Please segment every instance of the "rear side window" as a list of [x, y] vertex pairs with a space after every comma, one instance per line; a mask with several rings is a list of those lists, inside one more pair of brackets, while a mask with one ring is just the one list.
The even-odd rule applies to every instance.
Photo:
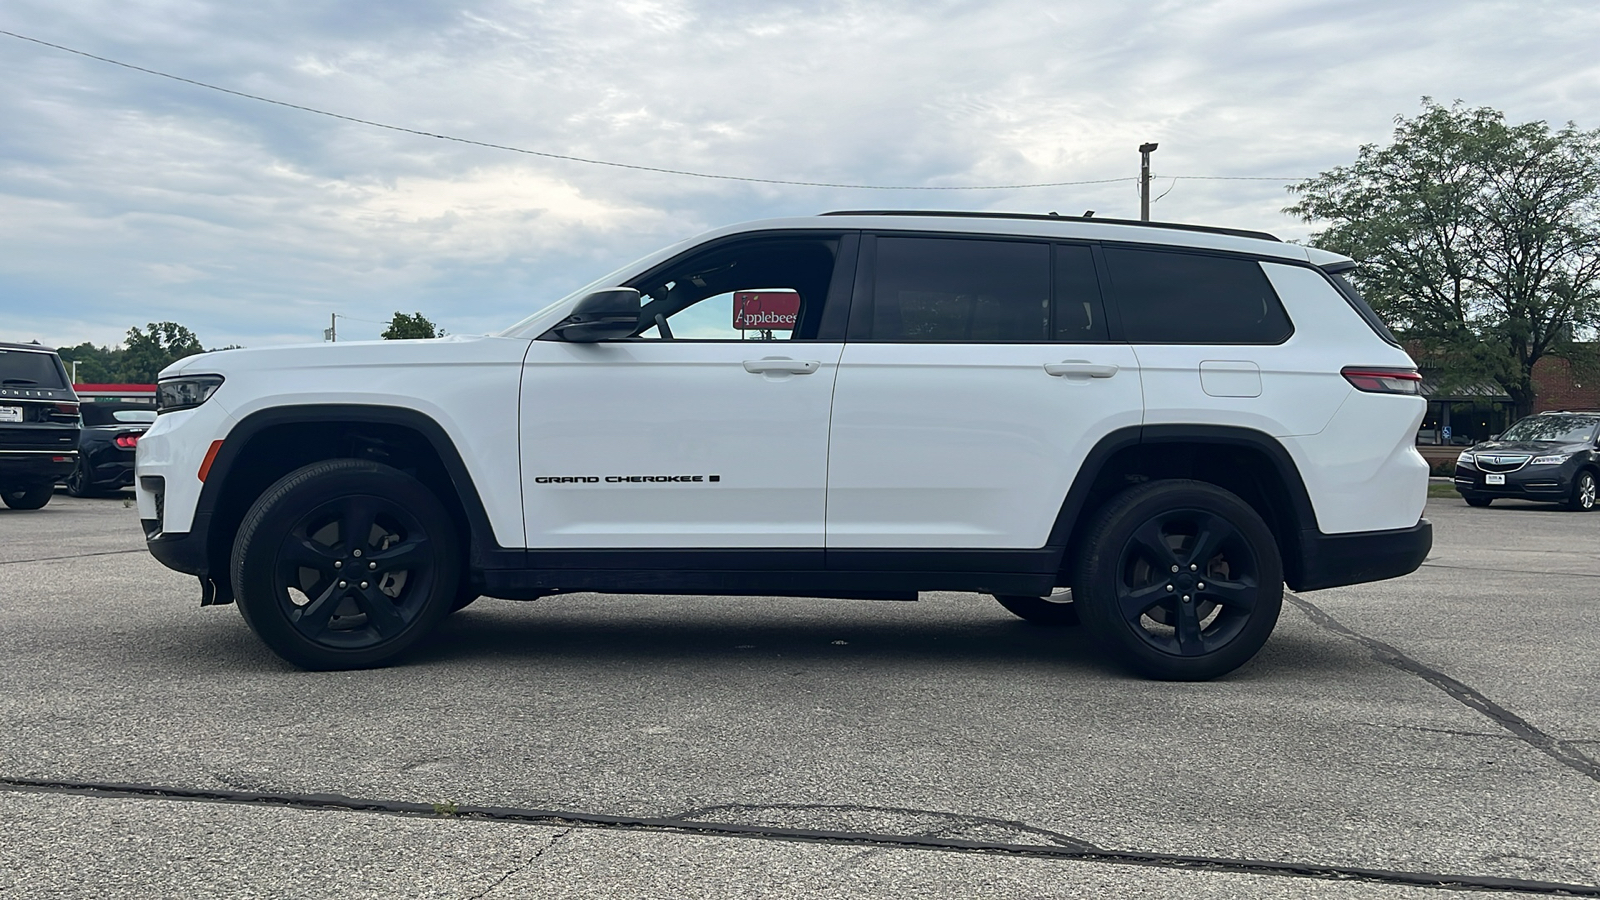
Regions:
[[1292, 326], [1260, 265], [1250, 259], [1153, 250], [1109, 247], [1104, 250], [1126, 339], [1133, 343], [1222, 344], [1273, 344], [1283, 342], [1292, 332]]
[[877, 247], [870, 339], [878, 341], [939, 342], [1049, 342], [1051, 338], [1051, 266], [1049, 245], [1043, 243], [910, 237], [879, 237]]
[[62, 373], [62, 368], [56, 356], [51, 353], [22, 350], [0, 349], [0, 386], [11, 387], [33, 387], [59, 389], [67, 387]]

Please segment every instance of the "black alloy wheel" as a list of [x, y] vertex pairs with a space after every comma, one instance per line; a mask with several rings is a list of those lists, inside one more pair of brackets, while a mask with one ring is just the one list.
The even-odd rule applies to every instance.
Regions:
[[1079, 625], [1080, 618], [1072, 600], [1071, 591], [1058, 591], [1047, 597], [1038, 597], [1018, 595], [993, 595], [995, 600], [1007, 610], [1031, 624], [1049, 627], [1066, 627]]
[[1205, 680], [1230, 672], [1255, 656], [1276, 625], [1283, 594], [1282, 561], [1275, 539], [1261, 516], [1238, 496], [1209, 483], [1186, 480], [1162, 480], [1136, 486], [1115, 497], [1099, 511], [1078, 556], [1073, 593], [1085, 624], [1125, 663], [1144, 676], [1168, 680]]
[[314, 463], [282, 478], [257, 499], [241, 525], [233, 549], [232, 577], [241, 615], [266, 644], [283, 659], [307, 669], [349, 669], [386, 664], [412, 647], [449, 614], [460, 592], [460, 550], [452, 519], [437, 498], [421, 482], [391, 467], [361, 460], [340, 459]]
[[9, 508], [19, 510], [35, 510], [45, 507], [53, 495], [55, 484], [47, 482], [29, 486], [6, 489], [0, 492], [0, 500]]
[[1579, 472], [1574, 481], [1573, 491], [1566, 504], [1568, 510], [1588, 512], [1594, 509], [1597, 502], [1597, 486], [1595, 474], [1587, 470]]
[[85, 458], [80, 455], [72, 471], [64, 483], [69, 495], [81, 498], [94, 496], [98, 493], [94, 488], [88, 470], [88, 464]]

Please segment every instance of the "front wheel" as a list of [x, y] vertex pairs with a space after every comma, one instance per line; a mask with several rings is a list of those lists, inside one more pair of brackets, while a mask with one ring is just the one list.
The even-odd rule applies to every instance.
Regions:
[[1465, 496], [1464, 500], [1470, 507], [1481, 508], [1488, 507], [1492, 502], [1492, 498], [1488, 497]]
[[240, 611], [254, 632], [280, 657], [303, 668], [320, 670], [362, 668], [386, 664], [413, 647], [449, 614], [460, 593], [460, 555], [454, 523], [437, 497], [418, 480], [393, 468], [364, 460], [338, 459], [313, 463], [282, 478], [259, 497], [244, 518], [232, 548], [232, 582]]
[[1575, 511], [1590, 511], [1595, 508], [1597, 500], [1596, 478], [1593, 472], [1587, 471], [1581, 471], [1575, 480], [1573, 490], [1566, 504], [1567, 509]]
[[1128, 666], [1146, 677], [1168, 680], [1205, 680], [1225, 674], [1248, 662], [1264, 644], [1278, 620], [1283, 592], [1282, 560], [1275, 539], [1260, 515], [1239, 497], [1212, 484], [1189, 480], [1160, 480], [1132, 487], [1111, 500], [1097, 513], [1079, 552], [1072, 585], [1075, 603], [1088, 628]]
[[43, 483], [24, 487], [7, 489], [0, 492], [0, 498], [8, 508], [20, 510], [34, 510], [45, 507], [53, 495], [54, 483]]

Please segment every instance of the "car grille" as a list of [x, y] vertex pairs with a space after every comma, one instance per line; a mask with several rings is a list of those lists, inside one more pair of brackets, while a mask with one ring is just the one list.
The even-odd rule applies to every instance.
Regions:
[[1476, 464], [1479, 469], [1486, 472], [1501, 473], [1517, 471], [1523, 467], [1531, 460], [1532, 456], [1528, 454], [1477, 454], [1476, 459]]

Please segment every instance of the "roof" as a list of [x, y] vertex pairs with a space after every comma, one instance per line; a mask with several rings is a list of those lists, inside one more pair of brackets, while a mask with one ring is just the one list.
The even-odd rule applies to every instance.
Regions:
[[41, 345], [36, 342], [26, 343], [0, 342], [0, 349], [11, 349], [54, 353], [56, 348]]
[[1441, 380], [1424, 372], [1419, 391], [1423, 396], [1433, 400], [1471, 400], [1510, 401], [1509, 395], [1497, 384], [1491, 381], [1476, 382], [1454, 386], [1448, 390], [1441, 390]]
[[974, 211], [883, 210], [824, 211], [821, 216], [901, 216], [1041, 220], [1059, 220], [1164, 229], [1168, 229], [1228, 235], [1281, 242], [1280, 238], [1267, 232], [1211, 226], [1164, 222], [1142, 221], [1108, 218], [1096, 218], [1091, 215], [1079, 216], [1063, 216], [1056, 213], [1042, 214]]

